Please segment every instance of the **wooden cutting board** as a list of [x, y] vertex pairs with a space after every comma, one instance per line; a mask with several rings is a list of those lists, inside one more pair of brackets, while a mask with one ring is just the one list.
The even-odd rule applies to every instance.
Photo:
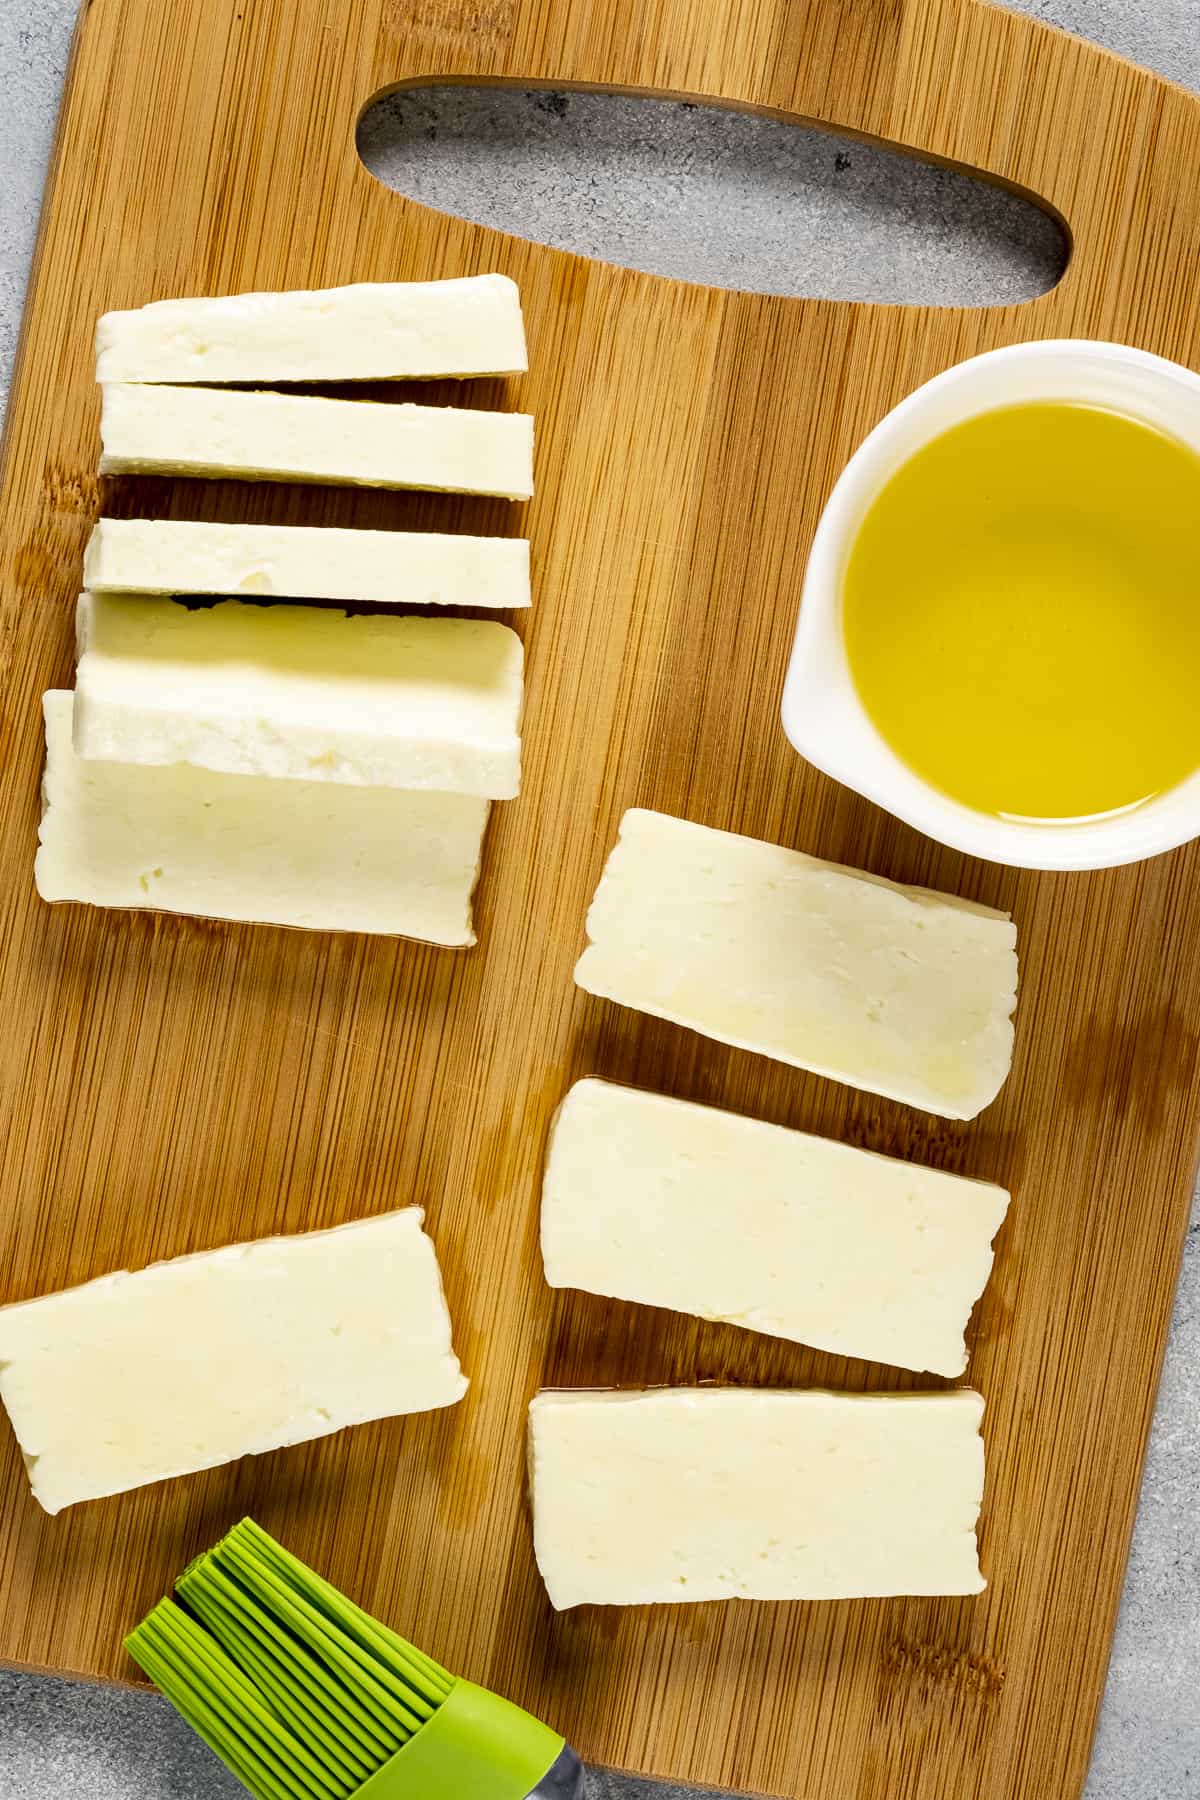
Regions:
[[[15, 1300], [124, 1266], [417, 1201], [429, 1210], [472, 1393], [456, 1410], [379, 1426], [46, 1519], [31, 1501], [8, 1427], [0, 1428], [0, 1658], [99, 1677], [129, 1676], [120, 1638], [192, 1554], [247, 1510], [450, 1665], [542, 1712], [597, 1762], [813, 1800], [1045, 1800], [1078, 1792], [1097, 1710], [1191, 1191], [1200, 1116], [1200, 850], [1093, 876], [1020, 875], [941, 851], [804, 766], [785, 742], [776, 715], [807, 548], [824, 497], [854, 444], [913, 385], [973, 351], [1041, 335], [1107, 335], [1200, 364], [1200, 101], [1093, 48], [968, 0], [90, 0], [77, 37], [9, 421], [0, 527], [3, 693], [0, 805], [0, 1299]], [[584, 1071], [641, 1083], [1012, 1185], [1016, 1198], [975, 1328], [970, 1378], [988, 1397], [983, 1599], [551, 1613], [533, 1566], [523, 1487], [523, 1408], [538, 1385], [717, 1381], [901, 1388], [914, 1379], [720, 1326], [545, 1289], [536, 1252], [538, 1172], [552, 1108]], [[33, 891], [42, 689], [72, 680], [72, 613], [87, 530], [100, 505], [128, 513], [532, 532], [536, 562], [524, 795], [493, 817], [474, 952], [40, 905]], [[651, 90], [826, 121], [1036, 193], [1070, 224], [1074, 255], [1062, 285], [1036, 303], [996, 310], [870, 308], [717, 292], [590, 263], [441, 216], [385, 191], [359, 165], [353, 139], [360, 108], [388, 85], [446, 78]], [[948, 1124], [587, 999], [570, 981], [587, 903], [624, 807], [637, 802], [1011, 908], [1019, 924], [1022, 979], [1014, 1071], [999, 1100], [973, 1125]], [[90, 334], [98, 312], [162, 296], [492, 270], [521, 282], [533, 356], [529, 378], [485, 397], [538, 415], [538, 495], [532, 505], [147, 481], [100, 487]]]

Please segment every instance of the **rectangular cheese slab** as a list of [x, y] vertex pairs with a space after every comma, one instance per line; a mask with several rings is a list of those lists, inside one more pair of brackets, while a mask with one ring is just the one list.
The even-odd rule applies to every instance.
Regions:
[[135, 310], [109, 312], [99, 319], [96, 335], [96, 380], [147, 383], [269, 383], [517, 374], [528, 368], [519, 290], [511, 279], [495, 273], [430, 282], [365, 283], [329, 289], [159, 300]]
[[517, 634], [496, 621], [459, 618], [346, 614], [338, 610], [229, 601], [192, 610], [172, 600], [83, 593], [77, 611], [78, 664], [74, 721], [75, 746], [82, 758], [151, 764], [185, 763], [233, 774], [511, 798], [519, 789], [524, 654]]
[[709, 1107], [587, 1078], [570, 1089], [554, 1121], [542, 1189], [541, 1240], [546, 1282], [727, 1322], [833, 1352], [951, 1377], [968, 1364], [963, 1332], [992, 1267], [991, 1242], [1005, 1215], [1010, 1196], [999, 1187], [911, 1164]]
[[522, 608], [530, 606], [530, 548], [526, 539], [334, 528], [103, 518], [93, 527], [84, 558], [84, 583], [89, 589], [152, 595], [233, 595], [363, 602], [392, 606], [456, 606]]
[[574, 977], [586, 991], [684, 1025], [717, 1039], [950, 1118], [972, 1118], [995, 1097], [1011, 1065], [1017, 973], [1015, 928], [1009, 916], [952, 896], [894, 883], [778, 846], [639, 808], [628, 811], [588, 914], [586, 947]]
[[473, 945], [472, 902], [490, 803], [472, 796], [218, 774], [184, 764], [158, 766], [82, 760], [72, 748], [73, 694], [54, 690], [45, 695], [46, 764], [35, 881], [41, 899], [305, 928], [403, 936], [450, 947]]
[[413, 1207], [321, 1232], [260, 1240], [157, 1264], [137, 1273], [118, 1272], [72, 1289], [0, 1309], [0, 1395], [23, 1453], [34, 1495], [47, 1512], [333, 1433], [364, 1421], [453, 1405], [468, 1386], [452, 1348], [451, 1327], [433, 1245], [422, 1229], [422, 1211]]
[[713, 1388], [615, 1392], [541, 1392], [531, 1404], [529, 1445], [536, 1559], [554, 1608], [736, 1599], [805, 1600], [977, 1594], [986, 1585], [979, 1571], [975, 1529], [983, 1491], [982, 1398], [968, 1389], [934, 1394], [865, 1394]]
[[533, 420], [526, 414], [339, 399], [234, 389], [107, 383], [102, 388], [100, 473], [180, 474], [216, 478], [309, 482], [470, 493], [525, 500], [533, 494]]

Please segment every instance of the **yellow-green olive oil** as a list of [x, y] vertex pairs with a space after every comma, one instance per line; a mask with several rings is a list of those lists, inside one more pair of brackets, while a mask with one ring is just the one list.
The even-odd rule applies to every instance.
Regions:
[[850, 668], [864, 706], [884, 740], [918, 775], [957, 801], [984, 813], [1025, 820], [1083, 819], [1130, 808], [1175, 785], [1200, 765], [1200, 457], [1178, 440], [1123, 414], [1084, 405], [1036, 402], [979, 414], [928, 443], [894, 474], [867, 510], [842, 575], [842, 621]]

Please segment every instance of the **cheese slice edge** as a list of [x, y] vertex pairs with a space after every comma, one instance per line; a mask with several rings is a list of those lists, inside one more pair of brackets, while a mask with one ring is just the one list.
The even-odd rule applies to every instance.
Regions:
[[88, 590], [159, 596], [179, 594], [321, 599], [395, 606], [463, 606], [522, 609], [531, 604], [528, 539], [320, 527], [228, 524], [194, 521], [101, 518], [92, 530], [84, 558], [84, 585]]
[[257, 390], [106, 382], [102, 387], [100, 473], [183, 474], [211, 478], [323, 483], [487, 495], [514, 500], [529, 500], [533, 491], [533, 420], [528, 414], [318, 397]]
[[362, 283], [324, 289], [162, 299], [134, 309], [105, 313], [96, 330], [96, 380], [146, 383], [331, 381], [512, 375], [526, 371], [527, 356], [519, 292], [511, 278], [495, 273], [435, 281]]

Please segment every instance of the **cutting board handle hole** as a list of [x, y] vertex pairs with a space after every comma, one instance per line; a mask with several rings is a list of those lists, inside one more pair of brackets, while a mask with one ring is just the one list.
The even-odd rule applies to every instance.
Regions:
[[564, 250], [662, 276], [775, 295], [882, 303], [967, 306], [1008, 305], [1042, 296], [1059, 282], [1069, 258], [1068, 234], [1051, 211], [978, 175], [931, 164], [906, 153], [794, 123], [714, 106], [591, 90], [560, 91], [472, 85], [402, 87], [369, 104], [359, 124], [358, 149], [365, 166], [386, 186], [437, 210]]

